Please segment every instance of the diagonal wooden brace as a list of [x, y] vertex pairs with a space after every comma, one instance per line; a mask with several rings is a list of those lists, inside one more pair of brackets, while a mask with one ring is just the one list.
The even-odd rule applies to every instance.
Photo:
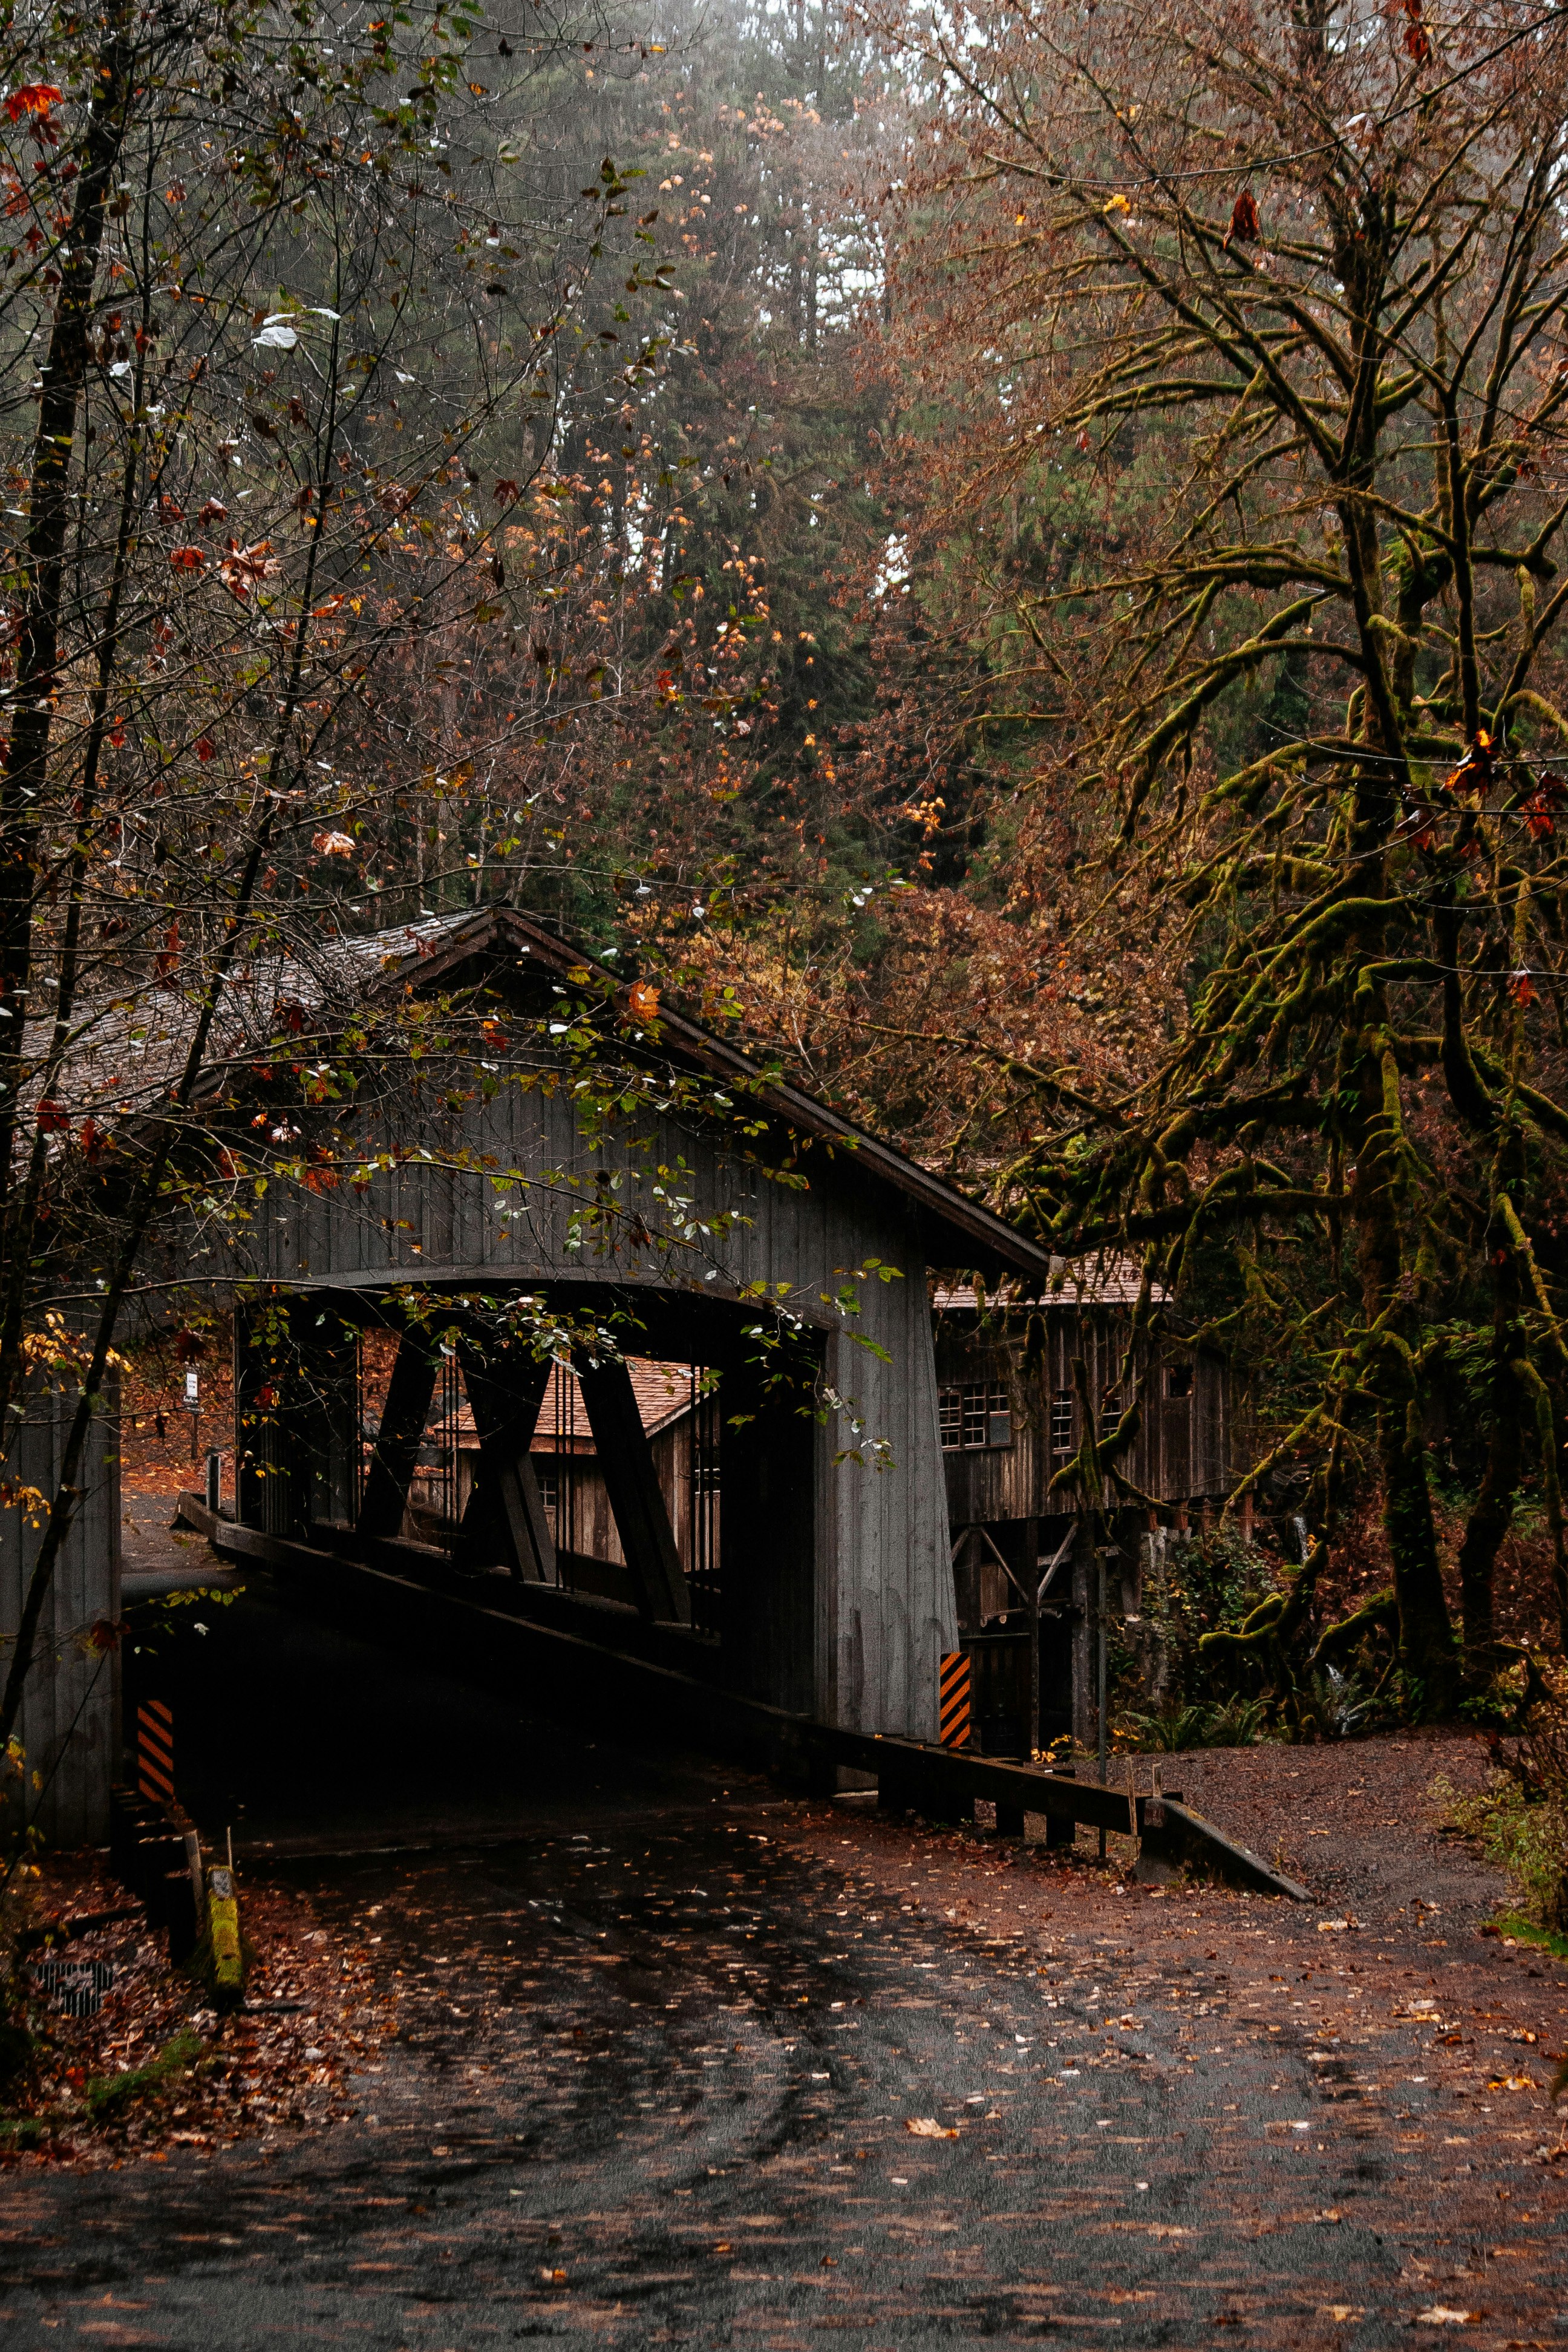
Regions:
[[627, 1367], [619, 1360], [595, 1365], [581, 1355], [574, 1363], [613, 1515], [644, 1616], [657, 1622], [689, 1624], [691, 1612], [685, 1577]]
[[463, 1518], [460, 1549], [475, 1555], [501, 1547], [515, 1575], [528, 1581], [558, 1583], [554, 1542], [530, 1456], [530, 1447], [552, 1368], [548, 1360], [510, 1354], [487, 1363], [471, 1346], [460, 1345], [458, 1359], [479, 1442], [479, 1473]]
[[356, 1524], [357, 1534], [369, 1538], [395, 1538], [401, 1530], [405, 1506], [435, 1389], [437, 1351], [423, 1334], [410, 1330], [402, 1339], [390, 1382]]

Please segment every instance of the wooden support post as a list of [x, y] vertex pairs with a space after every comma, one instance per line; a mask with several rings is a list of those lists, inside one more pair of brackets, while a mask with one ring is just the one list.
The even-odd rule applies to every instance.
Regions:
[[689, 1624], [690, 1614], [686, 1580], [628, 1370], [620, 1360], [594, 1364], [581, 1356], [574, 1364], [617, 1532], [645, 1617], [657, 1622]]
[[[1025, 1553], [1026, 1596], [1026, 1619], [1029, 1645], [1028, 1681], [1028, 1717], [1026, 1746], [1026, 1760], [1035, 1761], [1038, 1758], [1040, 1744], [1040, 1601], [1039, 1526], [1037, 1519], [1032, 1517], [1025, 1520]], [[1022, 1817], [1016, 1831], [1009, 1833], [1022, 1835]]]
[[[1046, 1843], [1048, 1850], [1072, 1847], [1076, 1843], [1077, 1822], [1065, 1815], [1051, 1814], [1047, 1816], [1047, 1832]], [[1057, 1778], [1076, 1778], [1075, 1767], [1058, 1764], [1054, 1768]]]
[[469, 1345], [459, 1346], [459, 1362], [479, 1442], [479, 1475], [465, 1512], [459, 1539], [460, 1552], [469, 1558], [501, 1555], [519, 1579], [550, 1584], [559, 1582], [554, 1543], [530, 1456], [531, 1444], [552, 1368], [548, 1360], [513, 1356], [488, 1365]]
[[408, 1330], [403, 1337], [390, 1382], [357, 1522], [357, 1533], [363, 1538], [392, 1538], [399, 1533], [437, 1379], [437, 1354], [422, 1334]]

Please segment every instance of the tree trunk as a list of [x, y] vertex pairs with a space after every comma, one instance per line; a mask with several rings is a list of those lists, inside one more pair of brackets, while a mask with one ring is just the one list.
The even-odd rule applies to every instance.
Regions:
[[1427, 1717], [1449, 1712], [1458, 1695], [1458, 1660], [1442, 1580], [1415, 1380], [1410, 1350], [1399, 1327], [1410, 1318], [1401, 1302], [1408, 1294], [1401, 1243], [1399, 1207], [1404, 1142], [1399, 1075], [1391, 1055], [1366, 1039], [1360, 1056], [1361, 1132], [1352, 1199], [1357, 1226], [1358, 1269], [1370, 1348], [1366, 1378], [1375, 1398], [1377, 1446], [1383, 1489], [1383, 1514], [1399, 1616], [1400, 1664], [1423, 1685], [1417, 1713]]
[[1415, 1398], [1390, 1398], [1379, 1405], [1377, 1433], [1384, 1493], [1384, 1517], [1399, 1614], [1401, 1660], [1407, 1673], [1420, 1681], [1424, 1691], [1418, 1713], [1427, 1718], [1450, 1710], [1458, 1695], [1458, 1663], [1443, 1584], [1432, 1510], [1425, 1447]]
[[1492, 1578], [1498, 1551], [1513, 1521], [1522, 1449], [1524, 1400], [1511, 1363], [1519, 1335], [1511, 1321], [1500, 1318], [1495, 1338], [1491, 1393], [1492, 1424], [1483, 1477], [1468, 1521], [1458, 1557], [1465, 1681], [1473, 1689], [1484, 1688], [1497, 1671]]
[[125, 135], [131, 74], [128, 12], [117, 6], [106, 28], [89, 117], [46, 362], [32, 464], [11, 734], [0, 782], [0, 1003], [7, 1019], [0, 1050], [0, 1188], [7, 1189], [26, 1049], [24, 1024], [31, 971], [37, 847], [58, 681], [67, 534], [71, 515], [70, 478], [109, 193]]

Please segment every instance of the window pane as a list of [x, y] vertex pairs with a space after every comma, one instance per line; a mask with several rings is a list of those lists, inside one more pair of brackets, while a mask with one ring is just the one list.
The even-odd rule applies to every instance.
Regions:
[[1051, 1444], [1053, 1454], [1063, 1454], [1070, 1453], [1073, 1447], [1073, 1391], [1069, 1389], [1058, 1389], [1053, 1397], [1050, 1419]]
[[962, 1445], [962, 1391], [954, 1386], [939, 1391], [939, 1412], [942, 1446], [945, 1449], [954, 1449]]
[[1005, 1385], [993, 1383], [989, 1392], [987, 1421], [987, 1443], [993, 1446], [1008, 1446], [1012, 1444], [1010, 1400]]
[[986, 1441], [986, 1420], [987, 1383], [965, 1383], [963, 1392], [963, 1444], [966, 1448], [984, 1446]]
[[1100, 1413], [1100, 1434], [1102, 1439], [1113, 1433], [1121, 1414], [1121, 1402], [1120, 1392], [1116, 1391], [1108, 1391], [1103, 1394]]

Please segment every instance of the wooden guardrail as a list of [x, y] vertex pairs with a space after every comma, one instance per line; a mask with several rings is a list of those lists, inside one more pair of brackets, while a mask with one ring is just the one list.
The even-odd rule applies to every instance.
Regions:
[[[1086, 1780], [893, 1737], [844, 1729], [741, 1696], [671, 1664], [668, 1645], [658, 1659], [494, 1607], [376, 1563], [234, 1526], [191, 1493], [179, 1497], [177, 1517], [227, 1559], [255, 1561], [288, 1580], [291, 1594], [367, 1638], [413, 1643], [433, 1662], [515, 1688], [520, 1668], [546, 1706], [608, 1706], [637, 1726], [745, 1758], [825, 1795], [835, 1790], [839, 1768], [876, 1777], [880, 1804], [942, 1819], [972, 1818], [976, 1799], [992, 1802], [1002, 1833], [1022, 1834], [1026, 1814], [1060, 1824], [1126, 1832], [1132, 1827], [1127, 1794]], [[1142, 1852], [1148, 1859], [1251, 1891], [1313, 1903], [1312, 1894], [1173, 1797], [1134, 1799]], [[631, 1617], [627, 1635], [640, 1640], [640, 1621]], [[614, 1616], [600, 1607], [594, 1630]]]

